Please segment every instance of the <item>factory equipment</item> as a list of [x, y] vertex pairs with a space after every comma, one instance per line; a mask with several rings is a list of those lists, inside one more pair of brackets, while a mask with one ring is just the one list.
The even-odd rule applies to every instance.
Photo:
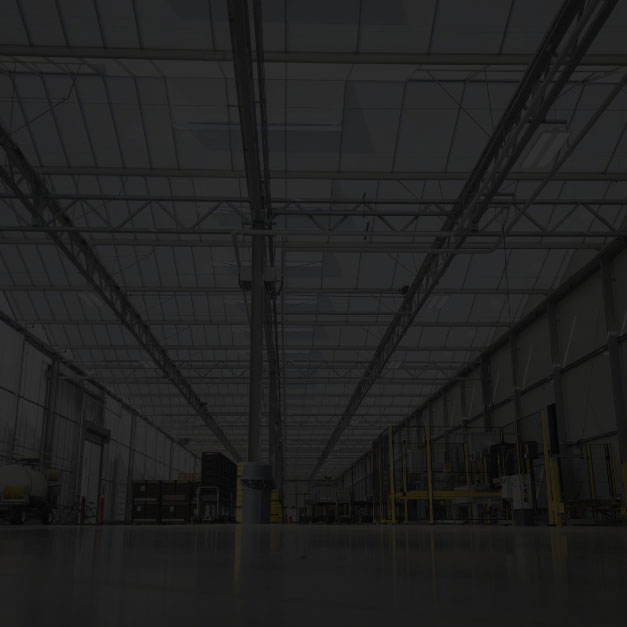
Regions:
[[136, 524], [186, 524], [192, 522], [230, 522], [235, 521], [237, 480], [237, 466], [229, 459], [221, 453], [202, 453], [201, 473], [179, 473], [179, 480], [136, 480], [132, 482], [132, 496], [131, 521]]
[[187, 481], [177, 481], [170, 480], [166, 481], [161, 481], [160, 492], [161, 496], [160, 507], [160, 515], [159, 519], [162, 524], [180, 524], [189, 523], [191, 519], [193, 503], [193, 486], [191, 482]]
[[195, 491], [196, 511], [195, 521], [200, 522], [230, 522], [234, 520], [236, 515], [236, 500], [238, 496], [238, 469], [237, 465], [221, 453], [215, 452], [202, 452], [200, 482]]
[[132, 496], [131, 521], [135, 524], [156, 524], [160, 522], [161, 506], [161, 481], [154, 481], [136, 480], [132, 482]]
[[353, 503], [349, 489], [341, 488], [335, 482], [323, 481], [311, 486], [309, 493], [305, 495], [305, 511], [300, 518], [301, 522], [333, 524], [331, 523], [351, 523], [354, 519]]
[[216, 486], [199, 486], [196, 490], [196, 499], [195, 520], [198, 522], [216, 522], [224, 519], [229, 516], [223, 514], [224, 505], [221, 506], [220, 497], [220, 489]]
[[0, 516], [8, 519], [13, 524], [23, 524], [29, 517], [38, 516], [45, 525], [54, 522], [60, 488], [59, 476], [56, 470], [42, 468], [39, 458], [25, 458], [14, 463], [0, 467]]

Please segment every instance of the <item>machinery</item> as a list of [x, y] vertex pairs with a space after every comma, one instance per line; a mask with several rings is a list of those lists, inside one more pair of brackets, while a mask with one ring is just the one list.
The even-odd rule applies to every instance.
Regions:
[[13, 524], [22, 524], [30, 517], [39, 517], [44, 524], [51, 524], [55, 518], [55, 512], [60, 489], [59, 475], [56, 470], [42, 468], [38, 458], [25, 458], [8, 465], [0, 467], [0, 517], [7, 518]]

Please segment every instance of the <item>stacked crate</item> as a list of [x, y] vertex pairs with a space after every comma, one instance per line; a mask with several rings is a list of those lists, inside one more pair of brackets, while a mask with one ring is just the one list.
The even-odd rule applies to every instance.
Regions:
[[189, 481], [181, 481], [171, 480], [171, 481], [161, 481], [161, 496], [160, 519], [161, 523], [166, 524], [180, 524], [189, 523], [191, 520], [193, 505], [192, 492], [192, 483]]
[[237, 465], [221, 453], [203, 453], [201, 463], [201, 483], [203, 487], [217, 487], [219, 491], [220, 509], [219, 518], [226, 520], [230, 520], [234, 518], [235, 514], [235, 510], [237, 487]]
[[131, 519], [133, 523], [142, 524], [158, 524], [160, 520], [161, 486], [161, 482], [157, 481], [141, 481], [132, 481], [132, 500]]

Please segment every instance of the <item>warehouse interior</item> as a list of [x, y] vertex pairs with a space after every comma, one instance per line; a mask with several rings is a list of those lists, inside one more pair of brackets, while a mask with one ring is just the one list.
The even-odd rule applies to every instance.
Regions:
[[[621, 612], [627, 565], [627, 6], [625, 0], [204, 0], [4, 0], [0, 7], [0, 499], [0, 605], [14, 624], [166, 624], [209, 617], [233, 624], [320, 624], [329, 620], [372, 622], [416, 619], [416, 598], [429, 625], [498, 624], [516, 607], [515, 624], [604, 624]], [[26, 603], [24, 589], [34, 581], [45, 589], [34, 603]]]

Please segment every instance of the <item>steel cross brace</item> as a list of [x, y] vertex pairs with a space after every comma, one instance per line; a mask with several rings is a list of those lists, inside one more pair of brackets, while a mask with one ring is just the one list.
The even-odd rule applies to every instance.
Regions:
[[72, 263], [98, 295], [104, 301], [152, 359], [233, 458], [239, 462], [240, 455], [209, 412], [205, 404], [197, 394], [145, 323], [126, 295], [102, 263], [87, 241], [74, 226], [57, 201], [52, 198], [44, 183], [5, 129], [0, 125], [0, 144], [8, 167], [0, 166], [0, 178], [30, 213], [34, 223], [41, 224], [49, 223], [55, 229], [48, 232], [48, 236]]

